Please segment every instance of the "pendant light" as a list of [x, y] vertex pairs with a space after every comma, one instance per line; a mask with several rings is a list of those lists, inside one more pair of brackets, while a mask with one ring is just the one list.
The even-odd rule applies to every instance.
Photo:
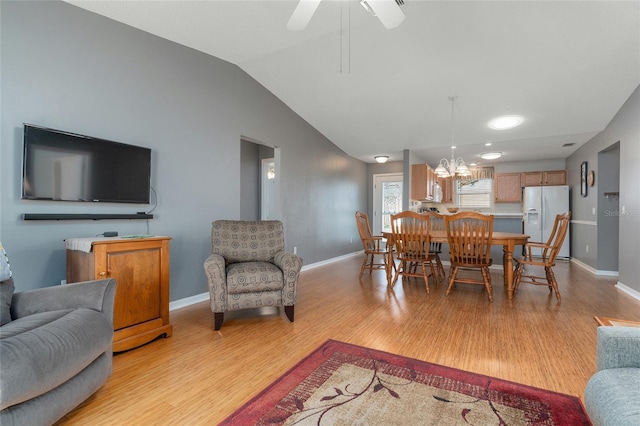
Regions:
[[458, 96], [451, 96], [448, 98], [451, 102], [451, 159], [449, 160], [443, 157], [434, 172], [440, 177], [447, 177], [456, 175], [463, 176], [470, 176], [471, 174], [462, 157], [455, 158], [454, 153], [455, 146], [454, 143], [454, 132], [455, 128], [454, 123], [454, 103]]

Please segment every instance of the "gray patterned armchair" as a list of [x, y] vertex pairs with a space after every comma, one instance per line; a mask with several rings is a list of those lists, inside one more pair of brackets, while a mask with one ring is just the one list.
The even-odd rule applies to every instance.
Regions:
[[224, 312], [250, 308], [269, 306], [283, 306], [288, 319], [293, 322], [298, 277], [302, 266], [302, 260], [299, 256], [284, 251], [284, 235], [283, 226], [280, 221], [243, 221], [219, 220], [213, 222], [211, 239], [212, 253], [203, 264], [208, 281], [211, 309], [214, 314], [214, 330], [219, 330], [224, 320]]

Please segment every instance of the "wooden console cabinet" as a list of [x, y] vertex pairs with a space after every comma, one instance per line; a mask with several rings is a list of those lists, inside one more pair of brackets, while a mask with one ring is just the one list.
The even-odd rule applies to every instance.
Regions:
[[169, 322], [169, 237], [147, 237], [143, 238], [111, 238], [107, 240], [99, 239], [92, 242], [90, 252], [70, 249], [66, 250], [68, 283], [113, 277], [117, 282], [114, 309], [114, 331], [113, 352], [119, 352], [128, 350], [149, 342], [162, 335], [168, 338], [172, 333], [172, 326]]

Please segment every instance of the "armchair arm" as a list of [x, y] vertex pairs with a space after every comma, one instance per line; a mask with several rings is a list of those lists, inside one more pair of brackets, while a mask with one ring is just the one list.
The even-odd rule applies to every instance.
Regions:
[[296, 303], [297, 287], [297, 283], [303, 260], [298, 256], [292, 253], [281, 251], [274, 256], [273, 263], [280, 268], [283, 272], [284, 285], [283, 292], [283, 304], [286, 306], [292, 306]]
[[210, 303], [212, 312], [222, 312], [226, 311], [227, 296], [226, 292], [227, 288], [226, 283], [226, 266], [224, 257], [218, 254], [212, 254], [204, 261], [204, 270], [207, 278], [210, 297]]
[[105, 279], [81, 282], [58, 286], [49, 287], [15, 293], [12, 300], [11, 307], [12, 318], [18, 318], [41, 312], [79, 308], [86, 308], [95, 310], [104, 314], [113, 322], [114, 301], [116, 286], [116, 279]]
[[382, 238], [381, 236], [372, 236], [374, 237], [366, 238], [362, 238], [363, 246], [366, 250], [368, 250], [379, 251], [381, 246]]
[[525, 246], [526, 253], [525, 254], [525, 258], [530, 259], [533, 257], [532, 254], [532, 249], [534, 248], [538, 248], [542, 249], [543, 257], [544, 258], [548, 257], [546, 256], [547, 250], [553, 249], [553, 246], [551, 246], [545, 243], [539, 242], [527, 242]]
[[640, 368], [640, 328], [634, 327], [601, 326], [597, 328], [597, 367], [598, 371], [612, 368], [620, 368], [635, 367]]

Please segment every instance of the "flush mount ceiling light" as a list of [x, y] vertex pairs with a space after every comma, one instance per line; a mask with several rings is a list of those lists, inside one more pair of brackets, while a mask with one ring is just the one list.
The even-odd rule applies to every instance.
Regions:
[[488, 124], [488, 127], [495, 130], [504, 130], [514, 128], [522, 124], [525, 119], [521, 116], [517, 115], [506, 115], [508, 116], [503, 116], [492, 119]]
[[[396, 28], [406, 18], [399, 6], [404, 4], [404, 0], [362, 0], [360, 3], [367, 11], [378, 18], [385, 28], [389, 29]], [[287, 24], [288, 29], [294, 31], [304, 30], [307, 26], [319, 5], [321, 0], [299, 0], [297, 5]]]
[[454, 142], [454, 103], [457, 98], [455, 95], [448, 98], [451, 102], [451, 160], [444, 159], [446, 158], [441, 159], [440, 163], [434, 171], [439, 177], [448, 177], [456, 174], [460, 176], [467, 176], [472, 175], [461, 156], [455, 159], [454, 152], [455, 147]]
[[487, 153], [483, 153], [479, 156], [483, 159], [488, 160], [493, 160], [501, 157], [503, 153], [499, 152], [489, 152]]
[[388, 161], [389, 157], [389, 156], [380, 155], [378, 156], [374, 156], [375, 161], [378, 163], [385, 163]]

